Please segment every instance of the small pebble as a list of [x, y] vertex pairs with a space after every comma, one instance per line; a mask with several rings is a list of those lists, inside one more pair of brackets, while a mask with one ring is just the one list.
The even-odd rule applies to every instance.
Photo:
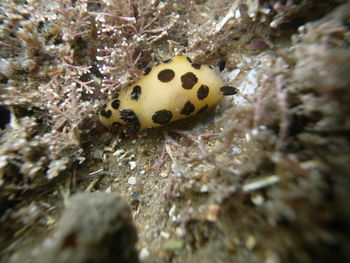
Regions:
[[186, 232], [184, 228], [182, 227], [177, 227], [175, 230], [175, 232], [178, 238], [179, 236], [180, 238], [185, 236], [186, 234]]
[[164, 178], [168, 176], [168, 173], [167, 172], [163, 172], [159, 175]]
[[203, 185], [200, 190], [201, 193], [207, 193], [208, 191], [208, 186], [207, 185]]
[[136, 183], [136, 177], [130, 177], [128, 180], [128, 184], [133, 185], [137, 184]]
[[147, 248], [143, 247], [145, 248], [142, 248], [139, 254], [139, 259], [142, 261], [148, 258], [150, 254]]
[[130, 162], [129, 163], [130, 169], [133, 170], [135, 169], [137, 165], [136, 162], [132, 161]]
[[169, 233], [162, 231], [160, 232], [160, 236], [166, 239], [169, 239], [170, 235]]
[[175, 212], [176, 208], [176, 207], [175, 203], [170, 209], [168, 213], [169, 217], [173, 216]]
[[104, 151], [107, 152], [113, 152], [113, 147], [107, 146], [105, 148], [104, 146]]
[[251, 235], [249, 235], [246, 241], [246, 247], [251, 250], [255, 247], [256, 243], [256, 241], [255, 237], [254, 237]]
[[124, 153], [126, 151], [122, 149], [118, 149], [120, 150], [116, 150], [112, 155], [114, 156], [118, 156]]
[[263, 204], [264, 202], [264, 197], [262, 195], [258, 194], [254, 195], [251, 197], [251, 199], [252, 203], [258, 206]]

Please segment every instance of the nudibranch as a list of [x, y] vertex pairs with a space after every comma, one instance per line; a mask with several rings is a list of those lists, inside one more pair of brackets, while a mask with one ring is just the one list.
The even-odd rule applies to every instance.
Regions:
[[236, 87], [227, 86], [221, 78], [219, 73], [223, 70], [225, 63], [221, 62], [215, 67], [202, 64], [193, 63], [190, 58], [182, 55], [178, 55], [152, 68], [146, 68], [142, 77], [132, 85], [116, 94], [112, 100], [100, 111], [100, 120], [105, 126], [109, 127], [116, 123], [124, 124], [132, 132], [136, 132], [137, 130], [161, 126], [165, 125], [177, 120], [189, 117], [202, 112], [218, 103], [223, 96], [233, 95], [237, 93]]

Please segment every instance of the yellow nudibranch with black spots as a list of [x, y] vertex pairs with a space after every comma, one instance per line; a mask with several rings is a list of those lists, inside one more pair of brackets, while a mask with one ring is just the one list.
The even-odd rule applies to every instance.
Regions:
[[136, 132], [137, 130], [161, 126], [180, 119], [186, 118], [204, 111], [208, 108], [217, 104], [223, 96], [233, 95], [237, 93], [237, 89], [230, 86], [226, 86], [219, 74], [225, 67], [225, 62], [219, 62], [216, 68], [210, 66], [193, 63], [190, 58], [182, 55], [178, 55], [152, 68], [146, 68], [143, 76], [136, 82], [126, 89], [119, 92], [100, 112], [100, 120], [105, 126], [109, 127], [116, 123], [124, 124], [132, 132]]

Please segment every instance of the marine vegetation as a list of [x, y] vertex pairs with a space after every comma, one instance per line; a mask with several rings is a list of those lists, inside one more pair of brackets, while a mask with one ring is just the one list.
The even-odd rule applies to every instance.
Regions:
[[[2, 262], [97, 262], [111, 262], [118, 259], [130, 262], [335, 262], [349, 262], [350, 190], [350, 102], [350, 2], [343, 0], [220, 0], [1, 0], [0, 5], [0, 257]], [[113, 122], [127, 124], [126, 128], [118, 127]]]

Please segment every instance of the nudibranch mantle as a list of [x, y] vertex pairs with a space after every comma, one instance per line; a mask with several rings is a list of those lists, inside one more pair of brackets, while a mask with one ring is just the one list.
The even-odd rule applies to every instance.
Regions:
[[[177, 120], [189, 117], [202, 112], [208, 108], [217, 104], [223, 96], [232, 95], [237, 94], [237, 89], [230, 86], [226, 86], [219, 74], [219, 71], [207, 65], [193, 63], [188, 57], [182, 55], [178, 55], [152, 68], [146, 68], [143, 76], [136, 82], [126, 89], [119, 92], [100, 112], [100, 120], [105, 126], [110, 127], [115, 123], [119, 123], [125, 125], [132, 131], [161, 126]], [[218, 66], [222, 71], [222, 65]]]

